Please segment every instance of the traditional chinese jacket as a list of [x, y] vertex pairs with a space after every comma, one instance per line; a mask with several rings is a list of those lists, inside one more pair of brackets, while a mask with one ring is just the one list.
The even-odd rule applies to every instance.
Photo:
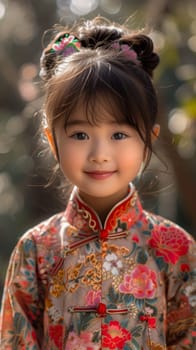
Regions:
[[196, 336], [194, 306], [196, 305], [193, 267], [194, 263], [193, 246], [193, 239], [181, 228], [168, 220], [145, 211], [142, 207], [136, 191], [130, 192], [127, 197], [113, 207], [107, 217], [103, 227], [97, 214], [82, 201], [75, 188], [65, 211], [36, 226], [21, 237], [12, 255], [7, 274], [1, 313], [0, 350], [89, 350], [112, 349], [133, 350], [194, 349]]

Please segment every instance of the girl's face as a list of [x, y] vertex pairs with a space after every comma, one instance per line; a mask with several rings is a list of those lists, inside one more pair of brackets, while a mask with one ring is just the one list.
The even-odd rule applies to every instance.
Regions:
[[71, 115], [68, 121], [66, 128], [64, 128], [63, 121], [58, 121], [55, 127], [55, 134], [58, 151], [60, 166], [65, 176], [69, 179], [72, 184], [76, 185], [79, 189], [80, 196], [99, 213], [101, 211], [110, 210], [113, 205], [123, 198], [127, 194], [129, 182], [133, 180], [137, 176], [144, 158], [144, 144], [136, 130], [129, 125], [123, 122], [122, 124], [116, 121], [110, 113], [100, 106], [96, 112], [102, 121], [97, 125], [92, 125], [88, 122], [84, 109], [80, 104]]

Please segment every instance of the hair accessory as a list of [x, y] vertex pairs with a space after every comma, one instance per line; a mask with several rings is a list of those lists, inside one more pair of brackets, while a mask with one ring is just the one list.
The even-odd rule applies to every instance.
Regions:
[[74, 53], [79, 51], [81, 47], [81, 45], [78, 39], [72, 35], [71, 35], [67, 33], [59, 37], [57, 41], [54, 43], [50, 51], [53, 53], [60, 53], [65, 57], [66, 57]]
[[140, 65], [140, 60], [139, 62], [137, 54], [133, 49], [132, 50], [128, 44], [122, 44], [118, 42], [114, 42], [111, 46], [111, 48], [112, 48], [121, 52], [128, 58], [132, 61], [137, 65]]

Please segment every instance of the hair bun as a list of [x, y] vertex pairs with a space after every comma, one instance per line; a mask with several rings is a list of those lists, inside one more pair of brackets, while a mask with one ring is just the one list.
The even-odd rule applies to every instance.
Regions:
[[137, 34], [125, 39], [130, 42], [129, 43], [130, 47], [137, 53], [138, 58], [140, 61], [144, 70], [152, 77], [153, 73], [153, 71], [157, 66], [158, 65], [160, 60], [158, 54], [153, 51], [154, 49], [153, 42], [151, 38], [150, 37], [143, 34]]
[[82, 46], [86, 48], [95, 49], [101, 46], [107, 46], [111, 43], [121, 38], [122, 33], [120, 29], [112, 27], [107, 27], [103, 25], [93, 26], [91, 22], [90, 21], [89, 25], [82, 27], [80, 30], [79, 38]]

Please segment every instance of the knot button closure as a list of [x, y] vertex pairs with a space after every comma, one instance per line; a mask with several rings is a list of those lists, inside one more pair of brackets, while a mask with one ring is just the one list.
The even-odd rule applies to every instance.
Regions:
[[99, 236], [100, 240], [107, 240], [108, 238], [108, 234], [109, 236], [108, 230], [104, 229], [103, 228], [100, 232]]
[[107, 309], [105, 304], [103, 303], [99, 303], [96, 310], [97, 315], [101, 317], [105, 317], [107, 312]]

